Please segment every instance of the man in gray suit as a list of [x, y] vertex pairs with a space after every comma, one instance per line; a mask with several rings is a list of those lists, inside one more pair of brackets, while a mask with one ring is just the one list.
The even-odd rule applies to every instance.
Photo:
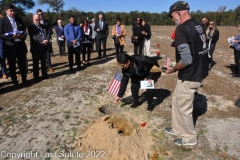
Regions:
[[[91, 50], [92, 52], [96, 51], [96, 37], [97, 33], [98, 32], [94, 31], [95, 23], [95, 18], [92, 18], [92, 23], [89, 25], [91, 26], [93, 30], [92, 35], [92, 46]], [[95, 45], [95, 51], [94, 48], [94, 43]]]
[[[106, 52], [106, 44], [109, 31], [108, 24], [107, 22], [103, 20], [103, 15], [101, 14], [99, 14], [99, 19], [95, 24], [94, 31], [98, 32], [97, 33], [96, 38], [96, 42], [98, 54], [98, 58], [100, 59], [101, 57], [105, 58], [107, 57]], [[101, 54], [101, 44], [102, 42], [103, 50], [103, 57]]]

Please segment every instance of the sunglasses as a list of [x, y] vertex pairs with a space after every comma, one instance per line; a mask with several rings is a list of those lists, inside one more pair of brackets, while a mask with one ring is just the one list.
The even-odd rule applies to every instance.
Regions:
[[175, 17], [173, 16], [177, 14], [181, 15], [177, 12], [175, 12], [172, 16], [171, 14], [171, 18]]

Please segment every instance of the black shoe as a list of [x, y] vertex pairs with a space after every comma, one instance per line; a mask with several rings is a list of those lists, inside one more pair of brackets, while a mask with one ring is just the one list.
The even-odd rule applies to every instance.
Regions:
[[31, 86], [32, 84], [27, 81], [22, 82], [22, 86], [23, 85], [27, 87]]
[[78, 65], [77, 68], [78, 70], [82, 70], [84, 68], [80, 66], [82, 65]]
[[74, 68], [70, 68], [69, 71], [71, 72], [75, 72], [75, 69]]
[[148, 112], [152, 112], [153, 110], [153, 105], [152, 104], [148, 104], [147, 111]]
[[40, 82], [39, 78], [34, 78], [35, 83], [39, 83]]
[[107, 55], [105, 54], [103, 54], [103, 58], [107, 58]]
[[51, 78], [47, 75], [46, 75], [41, 78], [45, 79], [47, 79]]
[[18, 84], [14, 84], [14, 88], [15, 90], [20, 89], [20, 85]]
[[140, 106], [140, 103], [135, 104], [134, 102], [130, 107], [131, 109], [135, 109], [136, 107]]
[[240, 74], [234, 74], [233, 77], [240, 77]]

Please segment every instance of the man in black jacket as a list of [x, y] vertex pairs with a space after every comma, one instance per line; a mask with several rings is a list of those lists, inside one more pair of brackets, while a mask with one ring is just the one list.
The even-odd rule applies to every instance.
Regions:
[[[23, 23], [22, 19], [15, 17], [15, 8], [16, 7], [11, 4], [5, 6], [5, 8], [6, 16], [1, 19], [0, 22], [0, 38], [3, 39], [3, 49], [6, 54], [8, 60], [11, 79], [14, 84], [16, 89], [19, 88], [19, 87], [16, 75], [16, 58], [18, 61], [19, 68], [21, 73], [22, 83], [26, 85], [29, 85], [26, 78], [27, 77], [26, 72], [26, 59], [27, 47], [25, 41], [27, 35], [25, 26]], [[5, 34], [11, 32], [15, 32], [18, 31], [23, 31], [23, 33], [21, 34], [14, 34], [9, 36]]]
[[165, 128], [165, 131], [170, 134], [179, 137], [174, 140], [174, 143], [178, 145], [197, 145], [197, 134], [194, 127], [193, 116], [192, 114], [193, 110], [193, 106], [194, 94], [197, 89], [200, 88], [201, 83], [208, 74], [208, 54], [207, 39], [205, 31], [201, 24], [195, 20], [191, 18], [189, 11], [189, 4], [183, 1], [178, 1], [171, 6], [168, 14], [177, 25], [176, 32], [175, 42], [176, 46], [176, 60], [177, 64], [173, 67], [168, 67], [165, 73], [169, 74], [178, 71], [178, 77], [177, 84], [172, 97], [172, 123], [171, 128]]
[[[123, 95], [124, 95], [129, 79], [131, 79], [131, 90], [134, 102], [133, 103], [130, 107], [131, 108], [136, 108], [139, 104], [140, 106], [139, 99], [139, 95], [138, 95], [140, 87], [140, 81], [144, 80], [146, 77], [150, 84], [154, 79], [154, 83], [156, 82], [161, 75], [161, 71], [160, 71], [158, 62], [154, 59], [151, 57], [140, 55], [136, 55], [130, 56], [127, 54], [121, 54], [117, 59], [118, 64], [122, 67], [122, 71], [123, 77], [121, 81], [121, 85], [118, 93], [115, 99], [115, 102], [118, 102]], [[153, 99], [154, 89], [147, 89], [147, 93], [146, 96], [148, 105], [147, 110], [147, 111], [151, 112], [154, 108], [153, 103]]]
[[41, 62], [41, 67], [42, 75], [43, 79], [48, 79], [49, 77], [47, 73], [46, 60], [47, 51], [48, 47], [47, 47], [49, 42], [51, 33], [48, 28], [44, 25], [40, 24], [39, 14], [34, 14], [33, 17], [33, 23], [29, 25], [28, 26], [28, 33], [30, 37], [30, 47], [31, 45], [30, 52], [32, 53], [33, 61], [33, 76], [35, 81], [38, 82], [39, 82], [39, 59]]
[[53, 54], [52, 42], [50, 41], [52, 40], [51, 37], [51, 36], [53, 33], [51, 25], [51, 23], [45, 19], [44, 19], [42, 10], [40, 8], [39, 10], [38, 8], [37, 13], [39, 16], [40, 20], [40, 24], [45, 25], [48, 29], [50, 33], [50, 39], [48, 43], [48, 46], [46, 58], [46, 63], [49, 73], [55, 72], [54, 71], [52, 68], [51, 59], [51, 54]]

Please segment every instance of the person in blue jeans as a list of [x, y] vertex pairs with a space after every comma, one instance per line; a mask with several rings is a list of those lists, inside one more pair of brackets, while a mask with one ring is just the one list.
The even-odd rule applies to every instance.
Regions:
[[[232, 44], [233, 42], [232, 46], [234, 49], [234, 55], [235, 65], [236, 63], [235, 68], [235, 75], [233, 76], [240, 77], [240, 33], [239, 33], [233, 41], [232, 39]], [[240, 32], [240, 24], [237, 25], [237, 30]]]

